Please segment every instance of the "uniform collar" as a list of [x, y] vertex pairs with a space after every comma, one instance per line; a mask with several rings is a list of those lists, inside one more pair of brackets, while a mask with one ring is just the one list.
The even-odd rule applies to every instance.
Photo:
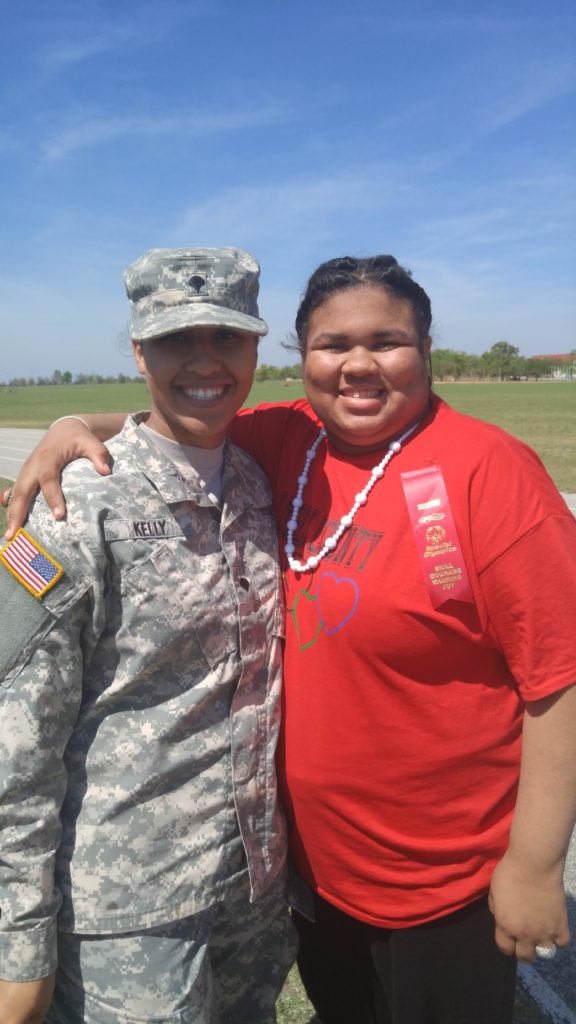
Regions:
[[[139, 428], [139, 424], [146, 420], [147, 413], [141, 412], [127, 417], [120, 436], [129, 443], [143, 473], [158, 491], [167, 504], [193, 500], [198, 506], [214, 507], [214, 503], [200, 486], [197, 475], [192, 469], [188, 472], [171, 461]], [[236, 510], [252, 507], [269, 507], [270, 497], [262, 471], [257, 471], [250, 456], [226, 440], [224, 448], [223, 478], [223, 504], [233, 504]]]

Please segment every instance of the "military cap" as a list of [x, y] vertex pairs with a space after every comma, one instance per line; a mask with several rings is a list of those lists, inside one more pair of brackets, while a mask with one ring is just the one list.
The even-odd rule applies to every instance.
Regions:
[[264, 320], [260, 319], [257, 300], [259, 287], [259, 263], [248, 253], [238, 248], [182, 248], [178, 249], [151, 249], [129, 266], [124, 273], [124, 281], [131, 308], [131, 336], [138, 341], [144, 341], [190, 327], [219, 325], [226, 326], [262, 336], [268, 332], [268, 327]]

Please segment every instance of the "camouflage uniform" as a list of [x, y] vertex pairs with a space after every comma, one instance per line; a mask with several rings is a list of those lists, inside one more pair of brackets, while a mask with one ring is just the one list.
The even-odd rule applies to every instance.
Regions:
[[[221, 511], [201, 489], [196, 474], [175, 467], [138, 428], [135, 417], [109, 445], [114, 459], [114, 475], [100, 478], [84, 459], [65, 469], [68, 521], [57, 524], [40, 498], [25, 531], [64, 572], [40, 597], [33, 597], [14, 570], [0, 564], [0, 598], [4, 631], [0, 654], [0, 978], [23, 981], [44, 976], [57, 967], [57, 931], [98, 936], [138, 933], [197, 915], [199, 921], [219, 902], [241, 900], [243, 885], [255, 903], [277, 892], [276, 905], [283, 917], [281, 892], [285, 855], [285, 827], [277, 806], [274, 757], [278, 728], [283, 615], [274, 526], [267, 483], [248, 455], [226, 442]], [[261, 930], [273, 922], [269, 902]], [[226, 928], [243, 927], [241, 918]]]

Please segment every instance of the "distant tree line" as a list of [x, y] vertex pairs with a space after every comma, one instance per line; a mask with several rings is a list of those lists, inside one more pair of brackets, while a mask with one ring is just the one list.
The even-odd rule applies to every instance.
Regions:
[[[143, 383], [142, 375], [137, 375], [133, 377], [123, 374], [115, 376], [104, 376], [97, 374], [78, 374], [74, 375], [69, 371], [55, 370], [51, 377], [19, 377], [0, 382], [0, 386], [16, 387], [56, 385], [116, 384]], [[256, 369], [255, 376], [256, 381], [277, 380], [293, 380], [302, 378], [302, 367], [300, 363], [295, 365], [280, 367], [263, 364]]]
[[51, 377], [19, 377], [2, 382], [2, 386], [17, 387], [38, 386], [103, 384], [115, 384], [142, 383], [143, 379], [141, 375], [131, 376], [120, 374], [116, 376], [105, 376], [93, 373], [89, 374], [78, 374], [74, 375], [69, 371], [55, 370]]
[[[439, 381], [464, 379], [475, 380], [496, 379], [500, 380], [537, 378], [551, 376], [554, 368], [554, 360], [528, 358], [520, 355], [519, 349], [505, 341], [498, 341], [486, 352], [480, 355], [471, 354], [450, 349], [433, 348], [431, 356], [434, 378]], [[294, 365], [281, 367], [262, 364], [257, 368], [255, 376], [256, 381], [301, 379], [302, 375], [301, 362]], [[286, 348], [295, 348], [294, 344], [290, 343]], [[576, 355], [576, 349], [571, 352]]]
[[433, 348], [431, 357], [434, 378], [439, 381], [450, 379], [458, 380], [463, 379], [473, 380], [490, 379], [503, 380], [545, 377], [551, 375], [554, 363], [545, 359], [526, 358], [519, 354], [519, 349], [505, 341], [498, 341], [489, 350], [480, 355], [470, 354], [449, 349]]
[[302, 378], [302, 366], [300, 362], [295, 365], [280, 367], [264, 364], [259, 365], [255, 372], [255, 381], [282, 380], [288, 381], [291, 380], [298, 380]]
[[[528, 358], [521, 356], [518, 348], [505, 341], [497, 341], [487, 352], [477, 355], [451, 349], [433, 348], [431, 357], [434, 378], [439, 381], [464, 379], [473, 380], [493, 379], [500, 380], [537, 378], [551, 376], [554, 364], [553, 360]], [[17, 378], [2, 382], [2, 386], [16, 387], [73, 384], [77, 385], [92, 384], [115, 384], [142, 383], [142, 377], [123, 374], [115, 376], [104, 376], [97, 374], [73, 374], [69, 371], [55, 370], [51, 377]], [[255, 381], [286, 381], [302, 379], [302, 367], [299, 363], [281, 367], [265, 364], [258, 366], [255, 373]], [[576, 350], [571, 351], [576, 355]]]

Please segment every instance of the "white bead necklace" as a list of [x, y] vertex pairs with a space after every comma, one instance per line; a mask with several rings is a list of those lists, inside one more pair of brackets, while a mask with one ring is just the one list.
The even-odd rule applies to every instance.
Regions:
[[420, 419], [397, 439], [389, 444], [385, 457], [373, 468], [370, 479], [362, 491], [357, 494], [349, 512], [341, 517], [339, 525], [335, 533], [326, 539], [322, 548], [317, 555], [312, 555], [303, 563], [293, 558], [295, 548], [293, 538], [297, 525], [300, 508], [303, 504], [302, 494], [308, 480], [309, 470], [321, 443], [326, 436], [326, 431], [323, 427], [307, 452], [303, 469], [298, 479], [298, 491], [292, 503], [292, 514], [287, 526], [287, 540], [284, 548], [291, 569], [295, 572], [308, 572], [314, 570], [327, 553], [334, 550], [345, 531], [349, 529], [360, 507], [366, 504], [370, 492], [377, 482], [384, 474], [386, 467], [395, 454], [401, 450], [402, 444], [418, 427]]

